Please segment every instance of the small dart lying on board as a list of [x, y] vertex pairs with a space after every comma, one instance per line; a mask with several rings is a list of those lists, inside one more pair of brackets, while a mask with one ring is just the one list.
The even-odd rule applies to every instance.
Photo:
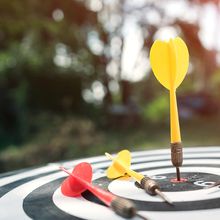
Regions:
[[83, 163], [80, 163], [73, 169], [72, 173], [71, 173], [63, 167], [60, 167], [60, 169], [70, 175], [69, 176], [69, 177], [64, 180], [61, 186], [61, 192], [66, 196], [74, 197], [78, 196], [83, 192], [87, 190], [88, 190], [92, 193], [98, 198], [105, 204], [109, 207], [117, 214], [125, 218], [131, 218], [135, 216], [137, 216], [141, 218], [142, 219], [147, 220], [147, 218], [139, 214], [136, 209], [134, 204], [130, 201], [126, 199], [116, 196], [109, 192], [95, 186], [91, 184], [92, 178], [92, 168], [90, 164], [85, 162], [81, 162]]
[[217, 187], [215, 186], [220, 186], [220, 181], [217, 181], [217, 182], [211, 185], [206, 187], [207, 189], [210, 188]]
[[182, 146], [180, 130], [178, 112], [177, 102], [176, 97], [176, 90], [182, 82], [187, 72], [189, 64], [189, 55], [187, 47], [183, 40], [178, 37], [174, 39], [170, 39], [168, 42], [157, 40], [155, 41], [151, 48], [150, 53], [150, 63], [154, 74], [157, 79], [165, 88], [169, 90], [170, 96], [170, 126], [171, 148], [171, 157], [172, 163], [176, 168], [177, 181], [181, 181], [180, 175], [180, 171], [179, 167], [182, 166], [183, 159], [182, 152]]
[[123, 150], [118, 153], [116, 158], [113, 158], [109, 153], [105, 153], [106, 157], [114, 162], [112, 164], [107, 170], [107, 177], [111, 179], [114, 179], [125, 175], [126, 174], [130, 176], [135, 179], [138, 183], [138, 186], [143, 189], [149, 194], [152, 195], [156, 195], [160, 196], [163, 200], [170, 204], [174, 204], [169, 200], [165, 194], [160, 191], [160, 188], [158, 184], [152, 179], [130, 169], [131, 161], [131, 155], [129, 151], [127, 150]]

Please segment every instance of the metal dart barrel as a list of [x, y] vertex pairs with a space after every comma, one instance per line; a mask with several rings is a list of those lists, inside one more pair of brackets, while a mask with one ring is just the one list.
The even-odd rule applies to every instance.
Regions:
[[181, 180], [180, 175], [180, 171], [179, 167], [182, 166], [183, 161], [182, 144], [181, 142], [177, 142], [175, 143], [171, 143], [171, 159], [172, 163], [176, 168], [176, 173], [178, 182], [179, 181]]
[[143, 220], [147, 220], [147, 218], [137, 213], [135, 206], [131, 201], [118, 197], [116, 197], [116, 198], [112, 200], [110, 207], [114, 210], [114, 212], [121, 216], [125, 218], [132, 218], [136, 216], [137, 216], [143, 219]]
[[173, 204], [173, 202], [169, 200], [165, 194], [161, 192], [160, 188], [157, 182], [156, 182], [150, 178], [146, 176], [140, 181], [140, 184], [139, 184], [141, 188], [145, 190], [148, 194], [153, 195], [157, 195], [161, 197], [164, 201], [170, 204]]

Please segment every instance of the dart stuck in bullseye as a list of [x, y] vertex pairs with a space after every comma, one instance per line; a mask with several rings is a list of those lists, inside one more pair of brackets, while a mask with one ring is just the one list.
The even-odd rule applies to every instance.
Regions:
[[180, 171], [179, 167], [182, 166], [183, 161], [182, 148], [181, 136], [179, 122], [178, 110], [176, 96], [176, 90], [182, 82], [187, 72], [189, 64], [189, 55], [187, 47], [183, 40], [178, 37], [174, 39], [170, 39], [168, 42], [157, 40], [155, 41], [151, 48], [150, 53], [150, 63], [154, 74], [157, 79], [165, 88], [169, 90], [170, 94], [170, 126], [171, 148], [171, 157], [172, 163], [176, 168], [177, 181], [181, 181], [180, 175]]
[[98, 198], [106, 205], [112, 209], [115, 213], [125, 218], [133, 218], [131, 217], [137, 216], [143, 220], [147, 220], [147, 218], [143, 216], [138, 213], [134, 204], [130, 201], [126, 199], [116, 196], [109, 192], [95, 186], [91, 184], [92, 178], [92, 167], [89, 163], [83, 162], [81, 163], [80, 163], [73, 169], [72, 173], [67, 170], [63, 167], [60, 167], [61, 170], [65, 172], [70, 176], [64, 180], [61, 186], [61, 192], [66, 196], [72, 197], [76, 197], [86, 190], [88, 190]]
[[129, 151], [127, 150], [123, 150], [118, 153], [116, 158], [113, 158], [109, 153], [105, 153], [106, 157], [114, 162], [112, 164], [107, 170], [107, 177], [111, 179], [114, 179], [125, 175], [126, 174], [133, 178], [137, 181], [139, 187], [145, 190], [148, 194], [153, 195], [157, 195], [161, 197], [164, 201], [170, 204], [173, 204], [171, 200], [162, 192], [161, 191], [159, 186], [154, 180], [149, 177], [143, 175], [131, 169], [130, 170], [131, 160], [131, 155]]

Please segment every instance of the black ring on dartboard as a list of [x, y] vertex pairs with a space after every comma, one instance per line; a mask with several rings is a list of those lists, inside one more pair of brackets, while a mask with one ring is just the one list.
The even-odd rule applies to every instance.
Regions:
[[[31, 192], [24, 200], [23, 204], [23, 208], [26, 214], [33, 219], [72, 219], [77, 220], [81, 219], [81, 218], [68, 214], [64, 212], [57, 207], [55, 205], [52, 200], [52, 197], [54, 193], [60, 185], [64, 178], [60, 178], [55, 180], [40, 187]], [[131, 200], [136, 204], [138, 211], [186, 211], [211, 209], [220, 208], [220, 197], [215, 199], [201, 200], [196, 201], [184, 202], [174, 202], [174, 206], [171, 206], [164, 202], [141, 201]], [[143, 169], [138, 169], [141, 171], [146, 171], [158, 169], [170, 168], [172, 166], [161, 166], [159, 167], [154, 167]], [[204, 167], [204, 164], [188, 164], [184, 167]], [[214, 164], [212, 165], [205, 165], [205, 167], [211, 167], [215, 168], [220, 166]], [[85, 199], [94, 201], [93, 197], [88, 198], [88, 196], [84, 195]], [[100, 178], [96, 179], [93, 181], [99, 183], [99, 180], [104, 177]]]

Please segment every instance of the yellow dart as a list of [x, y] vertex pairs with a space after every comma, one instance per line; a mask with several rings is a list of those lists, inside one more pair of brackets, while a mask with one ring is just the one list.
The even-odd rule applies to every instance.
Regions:
[[170, 91], [170, 125], [171, 147], [171, 157], [173, 165], [176, 167], [177, 179], [180, 182], [180, 172], [179, 167], [182, 166], [183, 159], [182, 152], [182, 147], [180, 130], [178, 112], [176, 96], [176, 90], [183, 80], [187, 72], [189, 64], [189, 55], [187, 47], [183, 40], [178, 37], [174, 39], [171, 39], [167, 42], [156, 40], [152, 46], [150, 52], [150, 63], [154, 74], [157, 79], [164, 87]]
[[170, 204], [172, 204], [172, 202], [160, 191], [160, 187], [159, 186], [155, 181], [148, 177], [141, 174], [130, 169], [131, 161], [131, 155], [129, 151], [127, 150], [122, 150], [117, 154], [116, 158], [113, 158], [109, 153], [105, 153], [106, 157], [114, 162], [112, 164], [107, 170], [107, 177], [111, 179], [113, 179], [124, 176], [126, 174], [127, 174], [137, 181], [139, 187], [145, 190], [148, 194], [153, 195], [159, 195], [162, 199]]

